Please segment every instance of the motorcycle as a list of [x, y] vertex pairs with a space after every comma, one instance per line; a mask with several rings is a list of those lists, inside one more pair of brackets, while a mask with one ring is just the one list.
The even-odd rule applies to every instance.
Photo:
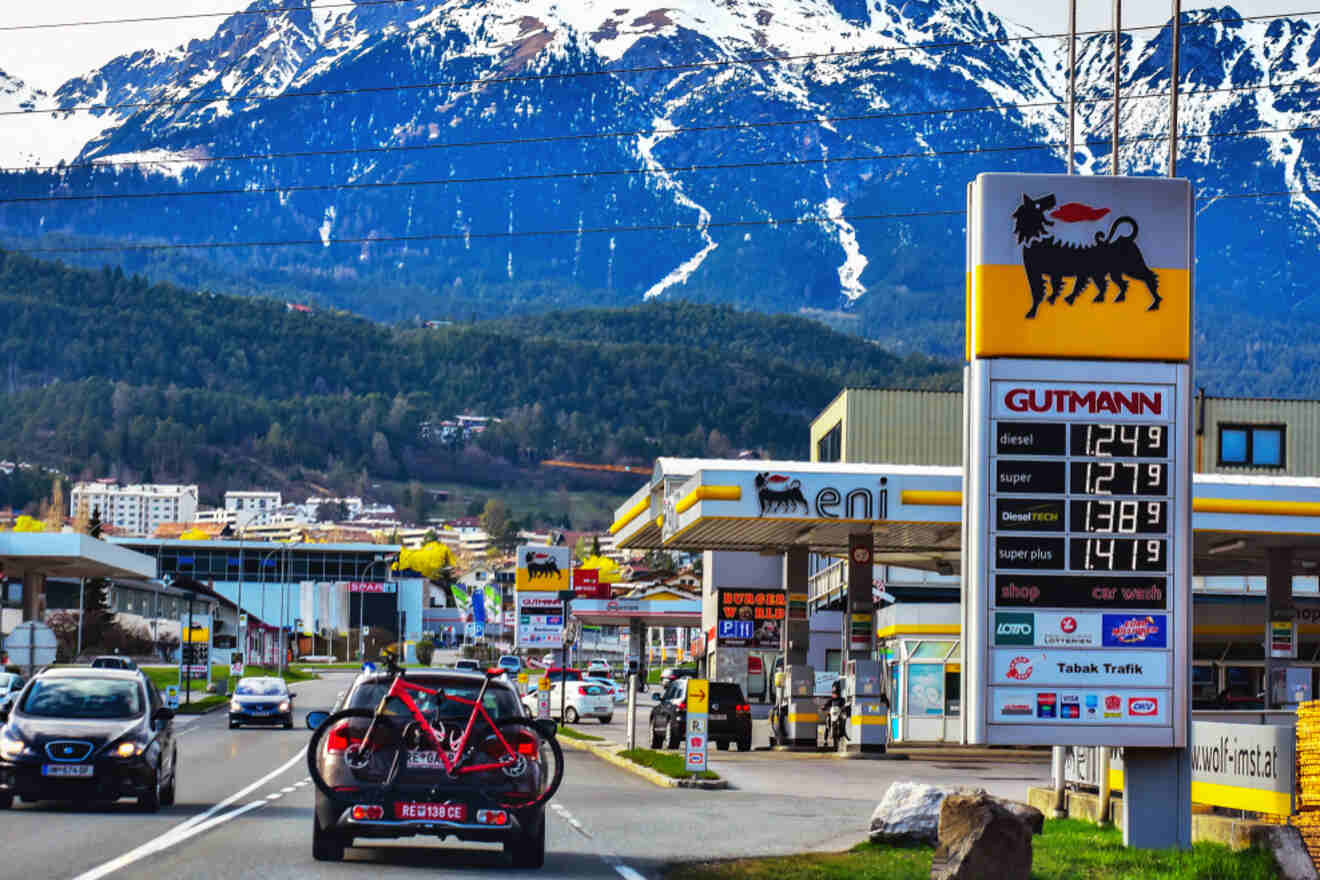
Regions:
[[831, 704], [828, 711], [828, 722], [826, 730], [826, 747], [838, 750], [843, 740], [849, 739], [845, 727], [845, 712], [842, 706], [836, 702]]

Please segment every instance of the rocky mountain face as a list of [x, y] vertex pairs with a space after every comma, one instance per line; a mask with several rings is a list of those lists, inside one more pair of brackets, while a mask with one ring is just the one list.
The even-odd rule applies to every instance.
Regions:
[[[6, 166], [66, 161], [65, 167], [6, 172], [0, 187], [0, 231], [26, 246], [223, 243], [221, 248], [85, 253], [65, 258], [122, 264], [189, 283], [286, 290], [382, 318], [467, 316], [577, 304], [621, 304], [664, 295], [730, 302], [766, 310], [879, 308], [888, 329], [961, 314], [964, 187], [981, 171], [1062, 171], [1067, 112], [1064, 41], [1012, 30], [971, 0], [688, 0], [665, 7], [635, 0], [459, 0], [377, 3], [231, 16], [211, 36], [166, 53], [147, 51], [118, 59], [44, 96], [0, 77], [0, 108], [43, 110], [2, 116], [5, 125], [47, 133], [26, 151], [7, 148]], [[1183, 24], [1182, 172], [1198, 192], [1199, 292], [1206, 302], [1283, 314], [1318, 308], [1304, 279], [1318, 267], [1316, 180], [1320, 43], [1314, 22], [1301, 18], [1248, 22], [1228, 7], [1188, 14]], [[1168, 28], [1124, 35], [1123, 172], [1163, 173], [1167, 153]], [[1107, 173], [1112, 41], [1097, 33], [1079, 44], [1081, 169]]]

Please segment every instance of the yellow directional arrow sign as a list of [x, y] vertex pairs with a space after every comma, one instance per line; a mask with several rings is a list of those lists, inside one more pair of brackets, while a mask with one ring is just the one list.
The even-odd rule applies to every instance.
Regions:
[[708, 713], [709, 693], [708, 682], [704, 679], [690, 679], [687, 691], [687, 712], [692, 713]]

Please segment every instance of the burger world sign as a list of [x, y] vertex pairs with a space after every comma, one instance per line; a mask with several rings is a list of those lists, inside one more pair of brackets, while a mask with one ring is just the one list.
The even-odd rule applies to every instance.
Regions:
[[964, 609], [969, 741], [989, 744], [1184, 747], [1188, 737], [1188, 662], [1190, 607], [1191, 199], [1186, 181], [1141, 178], [987, 174], [969, 187], [967, 341], [968, 450], [964, 470], [964, 571], [969, 593]]

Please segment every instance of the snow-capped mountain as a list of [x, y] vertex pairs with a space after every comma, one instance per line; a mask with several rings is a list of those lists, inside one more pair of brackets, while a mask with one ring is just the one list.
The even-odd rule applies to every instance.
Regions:
[[[881, 296], [917, 310], [961, 294], [963, 186], [978, 171], [1061, 171], [1066, 114], [1063, 42], [1010, 29], [971, 0], [677, 0], [666, 6], [628, 0], [442, 0], [231, 16], [210, 37], [166, 53], [147, 51], [123, 57], [28, 103], [46, 112], [0, 116], [6, 127], [50, 129], [44, 161], [75, 160], [67, 169], [6, 175], [0, 190], [17, 196], [76, 197], [59, 202], [0, 202], [0, 227], [17, 240], [46, 236], [161, 242], [310, 242], [299, 246], [187, 251], [187, 271], [172, 251], [168, 271], [214, 278], [198, 266], [324, 291], [325, 298], [377, 315], [503, 309], [505, 299], [545, 304], [616, 303], [665, 294], [734, 301], [769, 309], [828, 308]], [[1194, 179], [1200, 199], [1199, 234], [1218, 246], [1202, 253], [1201, 290], [1250, 301], [1258, 297], [1241, 267], [1267, 272], [1279, 308], [1305, 303], [1319, 215], [1313, 197], [1238, 198], [1239, 193], [1314, 189], [1316, 132], [1283, 131], [1320, 125], [1316, 86], [1259, 89], [1263, 84], [1316, 81], [1320, 38], [1306, 19], [1243, 22], [1229, 7], [1188, 14], [1183, 29], [1183, 173]], [[1159, 137], [1166, 127], [1166, 99], [1139, 96], [1167, 90], [1168, 29], [1126, 36], [1123, 129], [1132, 139]], [[1082, 104], [1082, 168], [1108, 171], [1108, 104]], [[1096, 34], [1079, 47], [1082, 96], [1107, 96], [1112, 55], [1108, 37]], [[1145, 139], [1123, 149], [1124, 172], [1162, 173], [1165, 142]], [[1308, 252], [1303, 260], [1278, 261], [1279, 233]], [[162, 266], [156, 252], [125, 257], [135, 267]], [[83, 200], [77, 196], [146, 194], [172, 197]], [[31, 165], [31, 153], [5, 157], [8, 165]], [[1219, 133], [1279, 130], [1251, 137]]]

